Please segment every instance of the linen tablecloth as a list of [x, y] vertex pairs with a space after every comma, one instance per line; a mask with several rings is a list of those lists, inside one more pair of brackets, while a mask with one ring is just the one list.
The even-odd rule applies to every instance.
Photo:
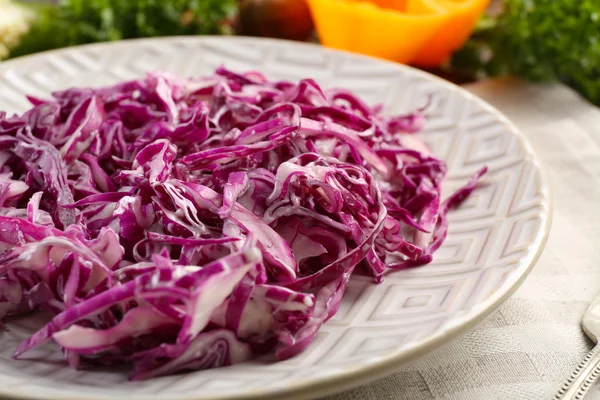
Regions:
[[[465, 87], [498, 108], [520, 127], [533, 146], [549, 173], [554, 200], [554, 219], [546, 248], [531, 274], [516, 293], [475, 330], [394, 374], [369, 385], [328, 397], [322, 400], [478, 399], [535, 400], [552, 398], [562, 383], [573, 371], [593, 345], [580, 328], [580, 320], [587, 306], [600, 289], [600, 109], [586, 102], [570, 89], [562, 85], [539, 86], [512, 79], [500, 79], [469, 85]], [[596, 384], [589, 393], [589, 399], [600, 399], [600, 384]]]

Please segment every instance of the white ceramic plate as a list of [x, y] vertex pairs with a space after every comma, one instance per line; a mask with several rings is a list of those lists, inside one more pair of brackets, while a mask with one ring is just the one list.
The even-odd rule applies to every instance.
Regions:
[[338, 314], [324, 326], [312, 346], [296, 358], [274, 364], [257, 361], [231, 367], [160, 378], [144, 382], [128, 382], [125, 371], [72, 371], [65, 365], [58, 349], [51, 344], [34, 354], [42, 361], [12, 361], [10, 357], [17, 344], [42, 323], [40, 318], [23, 318], [9, 325], [10, 330], [0, 334], [0, 395], [40, 399], [225, 399], [310, 398], [358, 385], [393, 371], [398, 366], [430, 351], [474, 326], [512, 293], [528, 273], [542, 250], [550, 225], [550, 199], [546, 180], [538, 162], [522, 136], [506, 118], [486, 103], [454, 85], [408, 67], [307, 45], [282, 41], [241, 38], [169, 38], [84, 46], [36, 55], [0, 64], [0, 111], [21, 112], [29, 108], [24, 94], [43, 96], [54, 90], [75, 86], [98, 86], [138, 77], [151, 70], [167, 70], [186, 76], [209, 74], [221, 64], [236, 70], [258, 69], [271, 78], [299, 79], [311, 76], [325, 86], [351, 89], [372, 103], [384, 103], [388, 112], [408, 111], [424, 105], [429, 97], [433, 98], [424, 135], [434, 152], [448, 163], [447, 193], [465, 183], [469, 176], [485, 164], [490, 170], [479, 188], [461, 208], [450, 213], [449, 237], [430, 265], [389, 275], [380, 286], [367, 279], [352, 279]]

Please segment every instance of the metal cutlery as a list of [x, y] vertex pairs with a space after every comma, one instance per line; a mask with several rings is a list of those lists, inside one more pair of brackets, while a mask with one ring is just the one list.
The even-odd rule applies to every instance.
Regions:
[[554, 398], [556, 400], [580, 400], [584, 398], [590, 388], [600, 376], [600, 344], [598, 344], [600, 336], [600, 294], [598, 294], [586, 311], [582, 320], [582, 327], [584, 331], [597, 345], [590, 351], [568, 379], [563, 384]]

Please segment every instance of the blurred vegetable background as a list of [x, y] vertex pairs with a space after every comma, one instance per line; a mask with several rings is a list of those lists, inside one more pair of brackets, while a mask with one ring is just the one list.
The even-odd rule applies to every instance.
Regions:
[[502, 12], [496, 15], [488, 15], [481, 20], [473, 36], [461, 51], [454, 55], [450, 69], [469, 74], [476, 78], [509, 74], [516, 75], [534, 81], [561, 81], [573, 87], [592, 102], [600, 105], [600, 0], [504, 0]]
[[501, 75], [511, 74], [535, 81], [561, 81], [573, 87], [593, 103], [600, 104], [600, 0], [493, 0], [487, 14], [474, 26], [490, 0], [156, 0], [60, 0], [56, 3], [22, 3], [25, 7], [19, 6], [15, 0], [0, 0], [0, 58], [13, 57], [40, 51], [86, 43], [142, 37], [207, 34], [238, 34], [305, 41], [316, 39], [314, 21], [321, 41], [325, 45], [413, 64], [459, 83]]
[[14, 3], [9, 0], [0, 0], [0, 61], [4, 58], [8, 57], [10, 50], [19, 45], [20, 39], [29, 31], [34, 15], [33, 11], [27, 8]]
[[233, 32], [233, 20], [237, 10], [237, 2], [233, 0], [60, 0], [57, 4], [49, 3], [40, 3], [26, 4], [36, 10], [37, 15], [29, 33], [22, 38], [22, 43], [11, 51], [11, 56], [18, 56], [46, 50], [88, 43], [144, 37], [210, 34], [224, 34]]
[[238, 33], [245, 35], [280, 38], [294, 40], [306, 40], [312, 35], [314, 27], [311, 13], [306, 0], [242, 0], [240, 4]]

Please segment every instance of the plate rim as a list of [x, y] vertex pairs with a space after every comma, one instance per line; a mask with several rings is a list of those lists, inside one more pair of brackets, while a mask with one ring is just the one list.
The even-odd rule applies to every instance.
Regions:
[[[541, 225], [525, 256], [519, 258], [519, 265], [513, 273], [518, 274], [505, 282], [488, 298], [472, 307], [465, 314], [453, 319], [450, 326], [443, 326], [436, 334], [425, 337], [413, 345], [362, 367], [338, 372], [331, 376], [299, 380], [284, 388], [272, 389], [252, 389], [242, 394], [235, 394], [216, 397], [190, 393], [179, 393], [178, 397], [183, 400], [247, 400], [304, 399], [321, 397], [358, 387], [393, 373], [403, 365], [411, 363], [420, 358], [459, 338], [474, 328], [485, 319], [503, 303], [521, 286], [541, 257], [550, 233], [553, 217], [553, 190], [548, 170], [525, 134], [507, 117], [499, 110], [478, 96], [455, 84], [425, 71], [406, 65], [378, 58], [322, 46], [318, 44], [268, 38], [260, 38], [245, 36], [224, 36], [205, 35], [201, 36], [176, 36], [129, 39], [112, 42], [95, 43], [50, 50], [19, 57], [0, 62], [0, 72], [23, 63], [32, 62], [36, 59], [56, 55], [66, 54], [83, 49], [98, 49], [152, 42], [188, 42], [192, 43], [211, 42], [236, 42], [260, 45], [264, 43], [276, 45], [310, 49], [388, 65], [409, 75], [418, 76], [436, 83], [478, 105], [494, 116], [497, 121], [505, 125], [508, 133], [520, 140], [525, 150], [524, 160], [530, 159], [540, 173], [542, 198], [540, 215]], [[0, 398], [34, 399], [34, 393], [27, 391], [17, 391], [0, 387]], [[45, 396], [44, 399], [69, 400], [78, 398], [63, 394], [61, 397]], [[123, 397], [129, 399], [157, 398], [144, 395]], [[88, 399], [103, 398], [92, 394]], [[112, 398], [121, 398], [115, 394]]]

